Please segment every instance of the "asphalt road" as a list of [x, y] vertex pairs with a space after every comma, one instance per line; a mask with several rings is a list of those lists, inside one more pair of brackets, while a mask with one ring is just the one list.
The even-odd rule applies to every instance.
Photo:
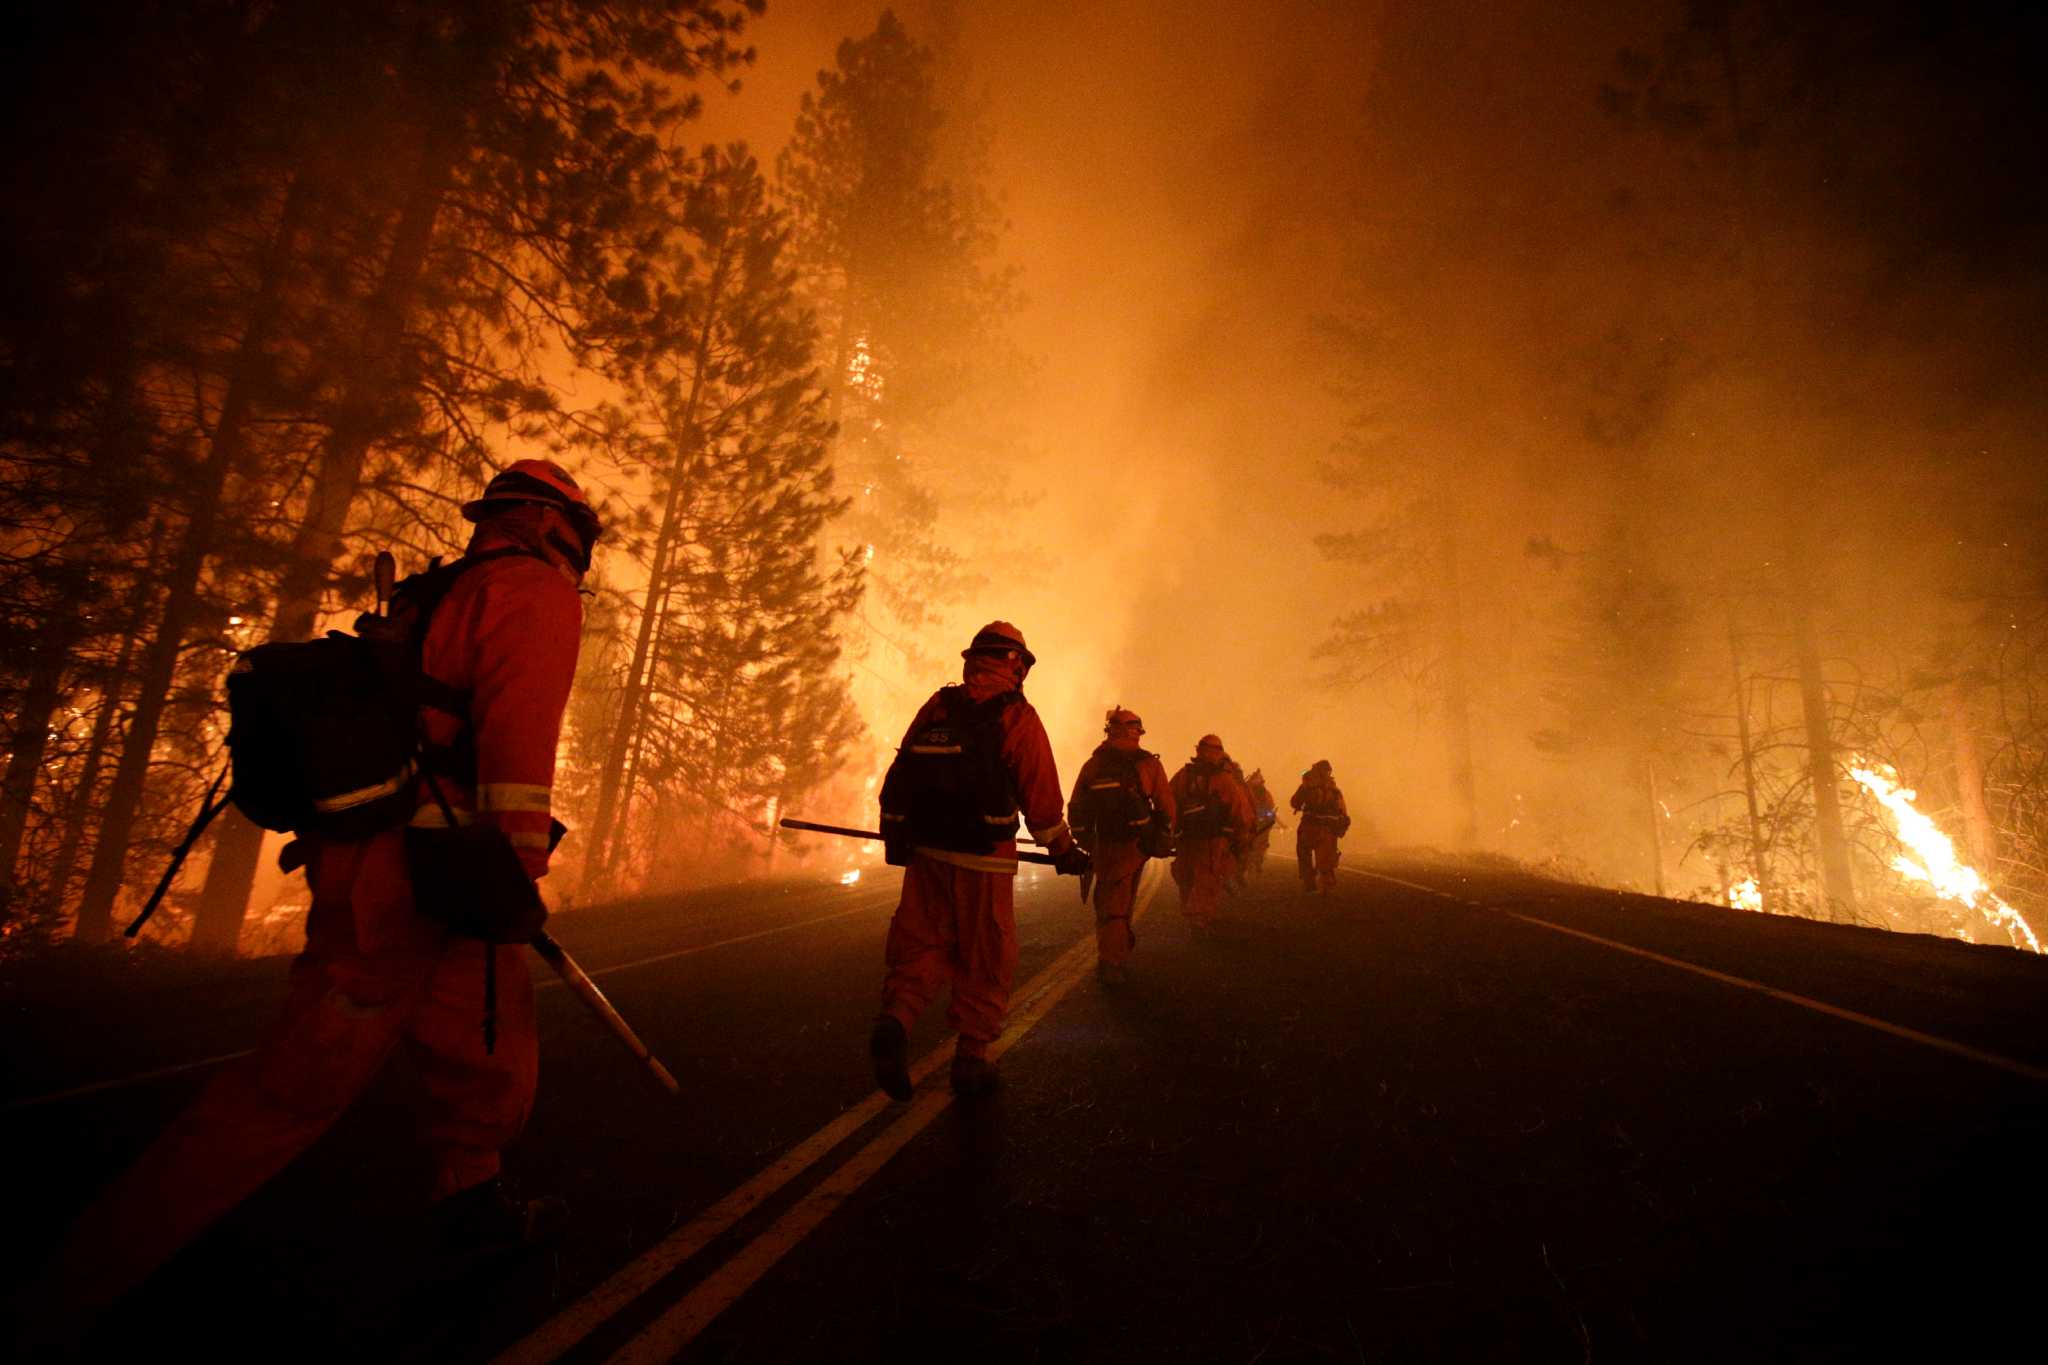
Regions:
[[[1190, 941], [1167, 885], [1142, 921], [1134, 982], [1109, 993], [1093, 981], [1090, 924], [1068, 881], [1020, 882], [1022, 965], [998, 1096], [971, 1107], [950, 1102], [941, 1066], [909, 1107], [876, 1098], [863, 1056], [896, 874], [852, 886], [785, 883], [558, 918], [555, 928], [683, 1083], [683, 1102], [661, 1098], [563, 989], [542, 994], [543, 1094], [512, 1165], [526, 1189], [563, 1194], [573, 1221], [556, 1251], [463, 1283], [426, 1279], [415, 1255], [422, 1173], [408, 1134], [408, 1076], [395, 1069], [322, 1144], [133, 1298], [93, 1350], [301, 1359], [514, 1360], [1821, 1360], [1974, 1355], [2037, 1323], [2048, 1092], [2048, 963], [2013, 952], [1591, 892], [1464, 863], [1353, 859], [1333, 898], [1304, 898], [1278, 858], [1207, 939]], [[0, 1271], [18, 1277], [72, 1210], [204, 1082], [204, 1061], [252, 1043], [282, 989], [281, 961], [210, 974], [0, 988], [15, 1228]], [[944, 1052], [936, 1009], [912, 1049]]]

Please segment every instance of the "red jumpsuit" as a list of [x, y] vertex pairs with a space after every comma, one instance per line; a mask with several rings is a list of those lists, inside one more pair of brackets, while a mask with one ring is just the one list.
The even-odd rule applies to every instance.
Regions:
[[1326, 779], [1321, 781], [1305, 780], [1290, 801], [1290, 808], [1302, 814], [1297, 835], [1298, 870], [1305, 890], [1320, 890], [1326, 893], [1334, 889], [1339, 858], [1339, 830], [1350, 822], [1342, 791]]
[[[355, 841], [306, 839], [311, 900], [305, 950], [294, 961], [283, 1016], [255, 1054], [229, 1065], [75, 1224], [52, 1269], [70, 1283], [87, 1276], [99, 1303], [111, 1303], [312, 1144], [370, 1084], [395, 1049], [404, 1045], [419, 1070], [424, 1098], [420, 1133], [433, 1158], [433, 1194], [442, 1198], [493, 1178], [500, 1168], [500, 1149], [520, 1133], [531, 1107], [538, 1073], [533, 987], [519, 947], [498, 945], [495, 1052], [483, 1045], [485, 943], [454, 936], [414, 910], [400, 829]], [[462, 574], [434, 614], [421, 656], [428, 675], [469, 692], [477, 755], [477, 788], [442, 782], [459, 821], [480, 816], [505, 828], [534, 877], [545, 873], [555, 753], [580, 641], [581, 607], [572, 574], [554, 563], [523, 555], [493, 560]], [[459, 718], [426, 710], [428, 739], [446, 743], [460, 730]], [[509, 543], [486, 522], [471, 543], [472, 552]], [[441, 810], [423, 790], [417, 824], [445, 824]]]
[[[1135, 945], [1131, 922], [1140, 875], [1148, 858], [1136, 839], [1099, 840], [1089, 851], [1093, 856], [1093, 899], [1098, 933], [1098, 961], [1109, 966], [1123, 966], [1128, 960]], [[1147, 753], [1137, 766], [1139, 786], [1171, 826], [1175, 809], [1172, 791], [1160, 759]], [[1104, 750], [1113, 748], [1131, 752], [1140, 749], [1135, 735], [1125, 740], [1106, 739], [1080, 770], [1068, 807], [1072, 808], [1105, 767]]]
[[1190, 838], [1183, 833], [1171, 871], [1180, 893], [1183, 915], [1197, 928], [1212, 924], [1225, 884], [1234, 876], [1239, 859], [1246, 850], [1255, 819], [1250, 799], [1242, 784], [1223, 766], [1206, 764], [1198, 760], [1186, 764], [1173, 778], [1171, 789], [1177, 812], [1187, 810], [1189, 786], [1197, 776], [1207, 775], [1210, 792], [1224, 803], [1228, 811], [1228, 830], [1216, 837]]
[[[1018, 956], [1013, 901], [1016, 866], [1016, 841], [1008, 839], [986, 856], [918, 846], [906, 868], [902, 893], [887, 935], [882, 1013], [898, 1020], [907, 1032], [942, 989], [952, 986], [946, 1023], [958, 1033], [958, 1055], [980, 1057], [1002, 1031]], [[1021, 699], [1007, 706], [1000, 721], [1002, 757], [1031, 836], [1056, 854], [1072, 848], [1055, 763], [1046, 732], [1034, 707]], [[1002, 660], [970, 655], [963, 675], [969, 694], [976, 703], [1018, 687], [1020, 678], [1014, 666]], [[943, 717], [943, 701], [936, 693], [915, 717], [905, 738]]]

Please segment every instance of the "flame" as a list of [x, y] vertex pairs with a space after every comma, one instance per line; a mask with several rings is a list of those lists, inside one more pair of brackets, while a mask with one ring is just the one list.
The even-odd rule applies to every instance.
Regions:
[[1727, 891], [1728, 904], [1733, 908], [1760, 913], [1763, 909], [1763, 898], [1759, 884], [1753, 876], [1730, 886]]
[[842, 873], [839, 879], [840, 884], [850, 886], [858, 883], [862, 875], [861, 870], [856, 868]]
[[1974, 910], [2007, 934], [2016, 947], [2022, 943], [2037, 954], [2043, 952], [2040, 941], [2020, 913], [1991, 892], [1983, 875], [1957, 858], [1952, 841], [1931, 820], [1912, 805], [1918, 793], [1901, 785], [1895, 771], [1884, 765], [1858, 759], [1852, 760], [1850, 775], [1890, 813], [1898, 839], [1907, 850], [1894, 858], [1890, 866], [1902, 875], [1933, 890], [1936, 896]]

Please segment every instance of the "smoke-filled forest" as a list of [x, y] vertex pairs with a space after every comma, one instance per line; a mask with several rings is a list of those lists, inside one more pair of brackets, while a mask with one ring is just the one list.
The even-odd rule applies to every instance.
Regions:
[[[225, 679], [240, 650], [343, 628], [371, 606], [378, 550], [409, 572], [463, 551], [462, 504], [514, 459], [552, 459], [589, 489], [607, 528], [585, 587], [581, 658], [558, 757], [554, 809], [571, 828], [544, 887], [558, 911], [803, 869], [853, 875], [880, 855], [775, 832], [784, 814], [870, 825], [877, 783], [911, 716], [984, 621], [1016, 622], [1039, 658], [1029, 686], [1069, 779], [1115, 704], [1134, 708], [1171, 767], [1208, 731], [1280, 786], [1327, 757], [1349, 793], [1354, 846], [1455, 850], [1598, 886], [2037, 950], [2048, 925], [2048, 511], [2041, 11], [2021, 3], [1773, 5], [1740, 0], [1105, 6], [761, 0], [163, 0], [27, 5], [9, 19], [0, 325], [0, 943], [12, 954], [119, 936], [225, 767]], [[288, 951], [308, 900], [266, 833], [230, 808], [198, 841], [149, 937], [210, 953]]]

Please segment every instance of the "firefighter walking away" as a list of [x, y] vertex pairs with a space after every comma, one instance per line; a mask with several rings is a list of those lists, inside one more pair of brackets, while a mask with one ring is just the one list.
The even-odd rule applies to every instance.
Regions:
[[1178, 842], [1172, 873], [1180, 894], [1182, 911], [1193, 933], [1201, 933], [1213, 925], [1224, 888], [1235, 875], [1238, 863], [1248, 850], [1255, 819], [1250, 800], [1241, 782], [1232, 774], [1222, 739], [1211, 733], [1198, 740], [1195, 756], [1172, 778], [1171, 791], [1178, 819]]
[[[519, 882], [511, 915], [546, 914], [530, 881], [546, 874], [553, 840], [550, 801], [557, 745], [582, 631], [578, 589], [601, 527], [574, 478], [548, 461], [518, 460], [461, 511], [476, 526], [464, 557], [399, 584], [391, 618], [364, 618], [411, 635], [404, 652], [417, 670], [393, 723], [419, 747], [397, 790], [410, 794], [383, 828], [335, 836], [316, 812], [297, 823], [286, 866], [303, 866], [312, 891], [305, 947], [291, 966], [289, 995], [273, 1031], [251, 1055], [229, 1065], [74, 1224], [51, 1265], [45, 1310], [82, 1323], [119, 1298], [302, 1153], [352, 1104], [402, 1046], [418, 1070], [417, 1130], [430, 1158], [433, 1208], [417, 1251], [431, 1262], [466, 1264], [532, 1243], [559, 1214], [559, 1201], [514, 1202], [500, 1186], [501, 1153], [525, 1125], [536, 1092], [538, 1051], [532, 985], [518, 941], [537, 932], [538, 920], [479, 931], [488, 878], [469, 877], [463, 904], [443, 904], [417, 889], [457, 877], [463, 860], [432, 849], [432, 872], [418, 864], [422, 833], [459, 825], [462, 845], [490, 852], [498, 876]], [[235, 750], [236, 785], [258, 782], [256, 756]]]
[[1297, 860], [1304, 891], [1328, 893], [1334, 890], [1339, 856], [1339, 841], [1350, 830], [1351, 822], [1344, 796], [1335, 783], [1332, 765], [1328, 760], [1318, 760], [1303, 776], [1301, 784], [1290, 800], [1290, 808], [1301, 816], [1297, 837]]
[[[1145, 730], [1138, 714], [1117, 706], [1106, 714], [1103, 740], [1080, 770], [1069, 805], [1070, 821], [1075, 836], [1092, 857], [1093, 903], [1097, 927], [1098, 977], [1106, 985], [1120, 985], [1127, 979], [1128, 965], [1135, 943], [1131, 922], [1140, 877], [1148, 858], [1170, 856], [1175, 810], [1172, 791], [1161, 760], [1138, 744]], [[1083, 878], [1084, 895], [1090, 879]]]
[[951, 987], [946, 1022], [958, 1035], [949, 1079], [956, 1094], [972, 1098], [994, 1089], [997, 1076], [986, 1054], [1003, 1027], [1018, 953], [1013, 903], [1019, 813], [1061, 874], [1083, 875], [1091, 864], [1068, 830], [1054, 757], [1043, 724], [1021, 689], [1035, 658], [1017, 627], [998, 620], [982, 628], [963, 652], [963, 682], [939, 689], [915, 715], [882, 786], [880, 821], [889, 863], [905, 867], [901, 897], [888, 931], [882, 1008], [869, 1040], [876, 1084], [897, 1101], [911, 1099], [907, 1038], [918, 1018], [940, 992]]
[[1238, 879], [1241, 887], [1247, 880], [1262, 875], [1273, 831], [1278, 823], [1277, 803], [1264, 778], [1262, 770], [1254, 769], [1245, 783], [1253, 807], [1255, 822], [1252, 841]]

